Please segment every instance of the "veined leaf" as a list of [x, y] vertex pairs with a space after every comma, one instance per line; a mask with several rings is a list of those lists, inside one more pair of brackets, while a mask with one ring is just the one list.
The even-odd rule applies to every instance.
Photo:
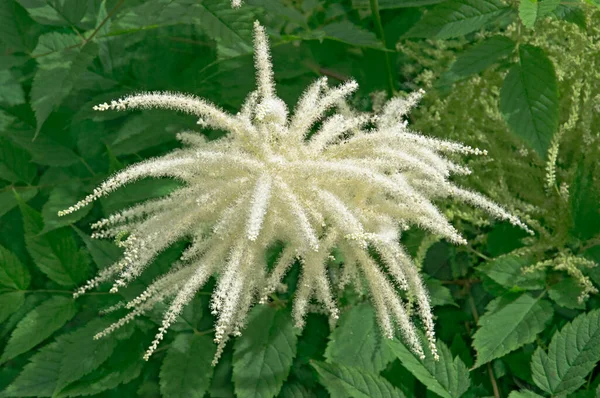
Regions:
[[520, 391], [513, 391], [509, 394], [508, 398], [543, 398], [542, 396], [530, 390], [522, 390]]
[[24, 301], [24, 293], [20, 291], [14, 291], [12, 292], [4, 293], [0, 294], [0, 323], [2, 323], [11, 315], [18, 310], [23, 305]]
[[60, 229], [41, 235], [44, 229], [44, 225], [41, 214], [21, 201], [20, 206], [23, 217], [25, 233], [25, 239], [28, 251], [36, 263], [37, 267], [56, 283], [67, 286], [73, 286], [82, 282], [86, 279], [89, 269], [89, 257], [86, 251], [78, 248], [72, 233], [69, 229]]
[[36, 136], [49, 115], [73, 89], [77, 80], [91, 63], [98, 53], [98, 47], [95, 43], [89, 42], [80, 48], [81, 40], [78, 36], [54, 32], [50, 32], [41, 36], [33, 54], [38, 59], [38, 69], [34, 77], [31, 93], [31, 103], [36, 115], [37, 125]]
[[545, 288], [544, 271], [538, 270], [525, 274], [523, 272], [524, 267], [531, 264], [529, 258], [512, 255], [505, 255], [492, 260], [476, 269], [483, 274], [506, 289], [511, 290], [535, 290]]
[[322, 29], [324, 33], [324, 38], [338, 41], [360, 47], [383, 48], [382, 42], [378, 40], [375, 34], [360, 27], [348, 21], [341, 21], [325, 25]]
[[194, 334], [179, 334], [168, 349], [167, 354], [162, 364], [160, 374], [160, 389], [163, 396], [177, 398], [203, 398], [209, 386], [213, 371], [211, 363], [217, 347], [209, 336], [198, 336]]
[[16, 328], [13, 332], [0, 359], [0, 363], [4, 362], [17, 356], [29, 350], [47, 338], [60, 328], [76, 314], [76, 307], [74, 301], [71, 297], [65, 297], [55, 296], [45, 301], [30, 312], [19, 322]]
[[13, 106], [22, 104], [26, 102], [25, 98], [25, 94], [21, 85], [19, 81], [11, 71], [7, 69], [0, 69], [0, 104], [5, 104], [9, 106]]
[[81, 197], [85, 196], [80, 185], [75, 181], [67, 187], [60, 186], [53, 189], [48, 200], [44, 205], [41, 212], [43, 217], [44, 228], [42, 232], [44, 234], [48, 232], [74, 223], [82, 218], [90, 212], [92, 206], [86, 206], [73, 213], [63, 216], [58, 216], [58, 212], [67, 208], [78, 201]]
[[519, 16], [523, 24], [524, 25], [529, 28], [532, 28], [536, 21], [538, 14], [538, 0], [520, 0], [519, 5]]
[[293, 326], [293, 320], [287, 312], [263, 305], [254, 308], [249, 316], [249, 322], [242, 336], [235, 340], [233, 362], [233, 378], [236, 395], [241, 398], [252, 397], [274, 397], [279, 391], [290, 371], [293, 359], [296, 353], [297, 331]]
[[437, 345], [438, 352], [440, 359], [436, 361], [429, 350], [425, 349], [426, 358], [422, 360], [418, 357], [402, 343], [397, 340], [393, 340], [388, 343], [394, 353], [408, 370], [430, 390], [444, 398], [457, 398], [463, 395], [468, 389], [470, 385], [470, 381], [469, 372], [466, 366], [459, 357], [453, 358], [452, 354], [446, 345], [442, 342], [438, 340]]
[[384, 378], [375, 373], [340, 364], [333, 364], [315, 361], [310, 362], [318, 373], [321, 381], [326, 387], [333, 398], [351, 397], [358, 398], [403, 398], [404, 394], [393, 386]]
[[557, 304], [563, 307], [573, 309], [585, 309], [585, 302], [580, 302], [578, 299], [583, 291], [583, 288], [579, 285], [577, 281], [572, 278], [568, 277], [551, 286], [548, 292], [549, 297]]
[[31, 157], [26, 150], [25, 150], [6, 139], [0, 137], [0, 178], [14, 183], [18, 182], [31, 183], [37, 174], [37, 169], [34, 164], [31, 163]]
[[101, 269], [105, 268], [113, 264], [121, 257], [123, 250], [110, 241], [93, 239], [84, 233], [76, 227], [74, 227], [76, 232], [84, 242], [95, 264]]
[[562, 396], [572, 393], [585, 383], [585, 379], [600, 359], [600, 309], [580, 315], [554, 335], [549, 345], [547, 353], [539, 346], [531, 360], [532, 375], [534, 382], [544, 391], [554, 396]]
[[0, 246], [0, 285], [8, 287], [17, 290], [26, 290], [29, 286], [31, 278], [29, 271], [16, 256], [4, 247]]
[[436, 6], [430, 11], [403, 36], [407, 38], [419, 38], [444, 39], [461, 36], [480, 29], [492, 19], [498, 17], [508, 10], [507, 5], [499, 0], [449, 0]]
[[559, 119], [559, 102], [557, 80], [552, 62], [548, 58], [542, 49], [526, 44], [519, 47], [519, 63], [511, 68], [504, 80], [500, 95], [500, 110], [510, 129], [528, 144], [544, 159], [553, 135], [558, 127]]
[[381, 333], [376, 321], [373, 308], [366, 303], [355, 306], [341, 315], [337, 326], [330, 335], [330, 340], [324, 355], [330, 363], [342, 364], [369, 371], [377, 374], [382, 370], [393, 360], [394, 356]]
[[478, 323], [480, 327], [475, 334], [473, 340], [473, 346], [477, 352], [476, 368], [492, 360], [500, 357], [518, 348], [535, 340], [536, 335], [544, 329], [545, 325], [553, 316], [552, 304], [540, 297], [535, 298], [528, 294], [522, 294], [516, 298], [512, 295], [502, 296], [489, 303], [486, 309], [486, 313], [481, 316]]
[[84, 17], [89, 2], [78, 0], [18, 0], [21, 4], [35, 21], [41, 24], [56, 25], [75, 25]]
[[508, 56], [514, 51], [515, 43], [510, 39], [504, 36], [492, 36], [480, 42], [464, 51], [459, 53], [455, 62], [451, 65], [449, 70], [442, 75], [441, 82], [453, 82], [458, 81], [479, 73], [483, 71], [501, 59]]

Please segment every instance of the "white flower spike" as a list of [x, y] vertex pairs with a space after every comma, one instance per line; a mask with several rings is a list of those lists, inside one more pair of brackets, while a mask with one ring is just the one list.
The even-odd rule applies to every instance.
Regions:
[[[113, 293], [140, 275], [157, 254], [178, 240], [190, 238], [192, 242], [173, 269], [150, 285], [139, 297], [121, 306], [132, 312], [96, 336], [101, 338], [164, 300], [171, 302], [158, 333], [145, 358], [153, 353], [174, 319], [212, 275], [218, 279], [210, 306], [216, 317], [217, 360], [229, 337], [240, 334], [252, 304], [266, 303], [294, 262], [302, 268], [292, 311], [297, 325], [301, 327], [312, 300], [319, 302], [334, 322], [339, 314], [334, 293], [348, 283], [369, 291], [383, 333], [391, 339], [398, 329], [413, 351], [423, 357], [422, 344], [409, 310], [399, 292], [404, 290], [417, 306], [416, 315], [422, 322], [432, 355], [437, 358], [433, 319], [429, 299], [417, 270], [399, 243], [399, 230], [415, 224], [460, 245], [466, 242], [434, 205], [433, 200], [450, 197], [481, 208], [492, 215], [529, 230], [520, 220], [483, 196], [455, 186], [448, 178], [453, 174], [466, 174], [470, 170], [447, 159], [447, 153], [480, 155], [485, 152], [457, 143], [426, 137], [408, 129], [405, 116], [424, 94], [420, 90], [403, 99], [395, 98], [384, 105], [380, 115], [353, 112], [344, 100], [358, 88], [353, 80], [330, 89], [323, 77], [307, 88], [291, 117], [284, 102], [276, 96], [268, 41], [264, 28], [256, 21], [254, 41], [257, 91], [250, 93], [240, 112], [234, 116], [199, 98], [177, 93], [140, 93], [94, 107], [98, 111], [155, 108], [171, 109], [198, 116], [200, 125], [230, 132], [220, 140], [206, 141], [201, 134], [186, 131], [177, 136], [187, 147], [131, 166], [107, 180], [83, 200], [59, 214], [69, 214], [128, 183], [147, 177], [169, 177], [183, 181], [184, 187], [163, 198], [142, 203], [93, 224], [95, 238], [128, 237], [120, 243], [125, 249], [124, 257], [78, 290], [75, 296], [113, 279]], [[279, 240], [286, 245], [270, 272], [264, 261], [266, 249]], [[340, 267], [330, 262], [333, 247], [342, 252], [345, 260]], [[378, 253], [379, 261], [369, 255], [371, 249]]]

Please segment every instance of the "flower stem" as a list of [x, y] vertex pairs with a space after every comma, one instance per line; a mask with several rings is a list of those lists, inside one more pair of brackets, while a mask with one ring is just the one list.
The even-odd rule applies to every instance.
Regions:
[[387, 51], [387, 47], [384, 30], [381, 21], [379, 10], [378, 0], [370, 0], [370, 6], [376, 29], [377, 29], [377, 34], [382, 43], [384, 47], [384, 54], [387, 73], [388, 80], [388, 84], [387, 91], [389, 96], [393, 96], [395, 92], [395, 87], [393, 74], [393, 70], [390, 57]]

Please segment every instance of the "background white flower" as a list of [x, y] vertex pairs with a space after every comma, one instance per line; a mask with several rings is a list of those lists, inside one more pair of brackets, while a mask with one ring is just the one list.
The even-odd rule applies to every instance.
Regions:
[[[451, 174], [469, 174], [469, 169], [450, 160], [448, 154], [482, 154], [486, 152], [457, 143], [430, 138], [410, 131], [404, 117], [423, 95], [422, 91], [386, 102], [379, 115], [356, 112], [344, 100], [358, 88], [353, 80], [330, 89], [323, 77], [307, 88], [290, 117], [286, 104], [276, 94], [265, 29], [255, 22], [255, 60], [258, 87], [247, 98], [239, 113], [234, 116], [195, 96], [173, 93], [143, 93], [96, 106], [96, 111], [165, 108], [196, 115], [200, 126], [229, 131], [225, 137], [210, 142], [196, 132], [184, 132], [178, 136], [187, 148], [133, 165], [113, 176], [82, 201], [59, 214], [64, 216], [134, 180], [147, 177], [169, 177], [183, 181], [186, 186], [166, 197], [142, 203], [94, 224], [95, 238], [112, 238], [126, 234], [124, 257], [78, 290], [76, 296], [114, 278], [113, 293], [140, 275], [157, 254], [178, 240], [191, 237], [191, 243], [177, 264], [136, 299], [122, 305], [132, 312], [96, 336], [104, 336], [162, 301], [171, 300], [163, 322], [145, 358], [151, 356], [172, 322], [213, 274], [218, 281], [210, 307], [217, 317], [216, 340], [219, 344], [216, 361], [229, 337], [240, 333], [252, 304], [268, 300], [294, 262], [300, 262], [301, 273], [292, 308], [297, 327], [302, 327], [312, 299], [320, 303], [334, 321], [339, 317], [334, 291], [348, 284], [368, 290], [384, 335], [392, 338], [398, 328], [407, 344], [422, 357], [424, 352], [408, 308], [399, 291], [414, 299], [432, 353], [437, 358], [432, 311], [418, 271], [399, 243], [399, 231], [415, 225], [461, 245], [466, 242], [431, 201], [449, 197], [483, 208], [492, 215], [529, 230], [518, 219], [479, 194], [458, 187], [449, 181]], [[266, 270], [265, 250], [277, 241], [286, 243], [272, 270]], [[333, 247], [343, 253], [343, 265], [337, 267], [330, 260]]]

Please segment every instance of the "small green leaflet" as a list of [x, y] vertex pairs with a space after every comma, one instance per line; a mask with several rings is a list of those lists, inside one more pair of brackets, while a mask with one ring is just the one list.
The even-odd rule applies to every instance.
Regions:
[[513, 391], [509, 394], [508, 398], [543, 398], [543, 396], [539, 395], [534, 392], [530, 390], [522, 390], [520, 391]]
[[538, 0], [520, 0], [519, 5], [519, 16], [524, 26], [532, 29], [538, 15]]
[[423, 361], [398, 340], [392, 340], [388, 342], [394, 354], [401, 360], [403, 366], [407, 369], [430, 390], [444, 398], [457, 398], [462, 396], [468, 389], [470, 385], [469, 371], [464, 363], [458, 356], [454, 358], [448, 347], [442, 342], [438, 340], [437, 345], [438, 353], [440, 357], [438, 362], [433, 357], [430, 352], [426, 347], [425, 352], [426, 357]]
[[0, 323], [3, 323], [8, 317], [19, 309], [23, 305], [24, 301], [24, 293], [19, 291], [12, 291], [14, 292], [2, 293], [0, 295]]
[[528, 273], [523, 273], [523, 270], [526, 266], [531, 265], [531, 261], [527, 258], [523, 256], [509, 255], [505, 255], [492, 260], [478, 267], [478, 271], [505, 289], [514, 291], [543, 289], [545, 287], [544, 272], [540, 270], [533, 271]]
[[271, 306], [262, 305], [254, 308], [249, 315], [249, 322], [242, 335], [235, 341], [233, 361], [233, 378], [236, 395], [240, 398], [254, 397], [258, 396], [265, 397], [274, 397], [279, 391], [290, 371], [293, 359], [296, 354], [296, 346], [298, 334], [298, 330], [294, 328], [292, 318], [286, 310], [277, 310]]
[[0, 286], [2, 286], [17, 290], [26, 290], [29, 286], [31, 278], [29, 271], [16, 256], [4, 247], [0, 246]]
[[578, 283], [577, 281], [570, 277], [564, 279], [557, 283], [551, 286], [548, 292], [549, 297], [557, 304], [563, 307], [573, 309], [585, 309], [585, 302], [580, 302], [578, 299], [583, 291], [582, 287]]
[[0, 178], [14, 183], [21, 182], [29, 184], [33, 181], [37, 174], [37, 167], [31, 163], [31, 157], [26, 150], [16, 145], [9, 140], [4, 138], [0, 138]]
[[25, 352], [26, 352], [50, 336], [60, 328], [76, 314], [76, 307], [73, 299], [70, 297], [55, 296], [45, 301], [27, 314], [17, 325], [10, 338], [0, 359], [0, 364]]
[[518, 48], [519, 63], [513, 66], [505, 78], [500, 92], [500, 110], [510, 129], [537, 152], [541, 157], [545, 158], [553, 135], [558, 128], [559, 118], [559, 99], [556, 76], [553, 64], [542, 49], [525, 43]]
[[533, 379], [537, 386], [546, 392], [554, 396], [562, 396], [572, 393], [585, 383], [587, 376], [600, 359], [600, 309], [580, 315], [554, 335], [549, 345], [547, 354], [541, 347], [538, 347], [532, 358], [531, 365]]
[[325, 38], [338, 41], [360, 47], [368, 47], [382, 49], [383, 47], [381, 41], [376, 38], [375, 34], [356, 25], [346, 20], [345, 21], [337, 22], [326, 25], [322, 28]]
[[33, 81], [31, 93], [31, 104], [35, 112], [37, 123], [36, 135], [38, 134], [44, 122], [50, 114], [74, 88], [77, 80], [86, 70], [98, 53], [98, 46], [90, 41], [81, 48], [81, 38], [75, 35], [53, 32], [42, 35], [32, 55], [37, 57], [38, 68]]
[[377, 374], [382, 370], [395, 358], [390, 350], [385, 339], [382, 335], [376, 322], [374, 310], [368, 303], [362, 303], [343, 313], [336, 327], [330, 335], [325, 355], [329, 363], [342, 364], [355, 367], [357, 369], [366, 370]]
[[58, 186], [51, 191], [49, 199], [44, 205], [41, 212], [43, 217], [44, 227], [42, 234], [74, 223], [88, 214], [92, 206], [86, 206], [73, 213], [60, 217], [58, 215], [58, 211], [63, 210], [74, 204], [85, 195], [80, 185], [77, 181], [73, 181], [69, 186]]
[[510, 294], [498, 298], [489, 303], [486, 309], [486, 313], [481, 316], [478, 323], [479, 327], [473, 338], [473, 346], [477, 352], [477, 358], [474, 368], [478, 367], [494, 359], [499, 358], [516, 349], [535, 340], [537, 334], [543, 330], [546, 324], [553, 317], [553, 309], [551, 304], [540, 297], [535, 298], [525, 293], [516, 297]]
[[384, 378], [375, 373], [340, 364], [332, 364], [315, 361], [311, 361], [312, 365], [318, 373], [321, 381], [327, 388], [333, 398], [345, 398], [349, 396], [355, 398], [404, 398], [404, 394], [393, 386]]
[[462, 36], [480, 29], [484, 26], [491, 20], [498, 17], [503, 14], [509, 9], [506, 4], [499, 0], [449, 0], [438, 5], [424, 15], [422, 19], [403, 36], [407, 38], [418, 38], [445, 39]]
[[209, 386], [213, 373], [213, 368], [211, 364], [214, 355], [216, 351], [216, 347], [210, 336], [206, 335], [200, 336], [193, 334], [182, 334], [178, 335], [168, 349], [167, 354], [163, 361], [160, 372], [160, 389], [163, 396], [175, 398], [203, 398]]
[[88, 2], [79, 0], [18, 0], [21, 5], [25, 8], [33, 19], [40, 24], [53, 25], [60, 25], [64, 26], [75, 25], [83, 18], [87, 10]]
[[515, 43], [510, 39], [504, 36], [497, 35], [488, 38], [478, 43], [459, 54], [456, 60], [451, 65], [449, 70], [443, 74], [440, 80], [445, 83], [458, 81], [479, 73], [483, 71], [501, 59], [507, 57], [514, 51]]

